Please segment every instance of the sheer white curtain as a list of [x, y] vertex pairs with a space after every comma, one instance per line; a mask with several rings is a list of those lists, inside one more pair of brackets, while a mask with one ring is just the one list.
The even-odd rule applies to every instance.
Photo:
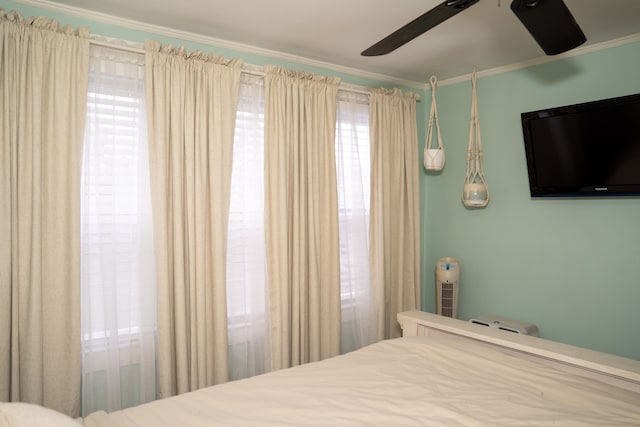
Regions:
[[338, 192], [340, 251], [340, 271], [342, 316], [341, 325], [341, 352], [345, 353], [378, 341], [382, 337], [377, 335], [377, 314], [375, 301], [380, 298], [370, 280], [369, 243], [370, 183], [369, 101], [368, 95], [340, 90], [338, 94], [336, 131], [336, 165]]
[[229, 379], [233, 380], [248, 377], [266, 372], [270, 366], [270, 334], [268, 321], [264, 225], [264, 78], [243, 73], [241, 80], [235, 131], [227, 251], [227, 303], [229, 354]]
[[82, 335], [82, 414], [100, 410], [111, 411], [152, 400], [156, 396], [155, 373], [155, 283], [146, 125], [144, 74], [144, 55], [107, 48], [92, 46], [91, 53], [82, 181], [81, 231]]

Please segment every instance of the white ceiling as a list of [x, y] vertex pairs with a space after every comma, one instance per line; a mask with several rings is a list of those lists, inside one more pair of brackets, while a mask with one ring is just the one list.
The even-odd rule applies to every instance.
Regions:
[[[128, 19], [319, 61], [408, 81], [426, 83], [430, 74], [436, 74], [441, 81], [470, 73], [537, 59], [545, 55], [509, 8], [511, 0], [483, 0], [390, 54], [378, 57], [361, 57], [360, 52], [438, 4], [441, 0], [200, 0], [101, 0], [90, 3], [93, 11]], [[640, 33], [640, 0], [564, 0], [587, 37], [587, 46]], [[56, 0], [52, 2], [87, 9], [87, 0]]]

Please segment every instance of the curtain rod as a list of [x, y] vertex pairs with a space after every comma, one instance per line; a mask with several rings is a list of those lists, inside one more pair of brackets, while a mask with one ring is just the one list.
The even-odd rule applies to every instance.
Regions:
[[[121, 45], [102, 40], [90, 39], [90, 44], [97, 46], [104, 47], [140, 54], [145, 54], [145, 50], [140, 48], [125, 45]], [[345, 91], [370, 96], [370, 92], [364, 89], [361, 89], [350, 86], [346, 86], [341, 83], [338, 89]], [[263, 71], [247, 69], [244, 69], [240, 72], [247, 74], [264, 77], [267, 74]]]

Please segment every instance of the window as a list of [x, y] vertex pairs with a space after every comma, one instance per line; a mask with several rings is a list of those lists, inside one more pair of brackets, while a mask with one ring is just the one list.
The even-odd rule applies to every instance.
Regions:
[[[239, 379], [266, 372], [269, 366], [269, 334], [264, 231], [264, 94], [263, 79], [243, 74], [236, 124], [227, 253], [227, 295], [229, 342], [229, 379]], [[339, 96], [336, 132], [336, 155], [338, 182], [341, 270], [342, 328], [342, 351], [347, 352], [373, 342], [374, 336], [371, 331], [375, 326], [372, 315], [373, 307], [370, 289], [368, 241], [369, 209], [369, 120], [368, 99], [366, 95], [340, 91]]]
[[91, 52], [88, 99], [83, 161], [81, 203], [82, 385], [82, 413], [87, 414], [96, 410], [111, 411], [155, 399], [155, 289], [146, 131], [146, 116], [144, 82], [144, 56], [93, 46]]

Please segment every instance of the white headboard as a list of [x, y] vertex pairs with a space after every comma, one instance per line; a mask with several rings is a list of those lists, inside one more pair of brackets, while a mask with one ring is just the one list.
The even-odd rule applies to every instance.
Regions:
[[527, 357], [585, 376], [598, 379], [640, 393], [640, 361], [621, 357], [531, 336], [504, 331], [460, 320], [420, 311], [406, 311], [398, 314], [397, 318], [402, 328], [403, 336], [426, 336], [438, 334], [446, 334], [465, 339], [471, 339], [495, 346], [505, 351]]

